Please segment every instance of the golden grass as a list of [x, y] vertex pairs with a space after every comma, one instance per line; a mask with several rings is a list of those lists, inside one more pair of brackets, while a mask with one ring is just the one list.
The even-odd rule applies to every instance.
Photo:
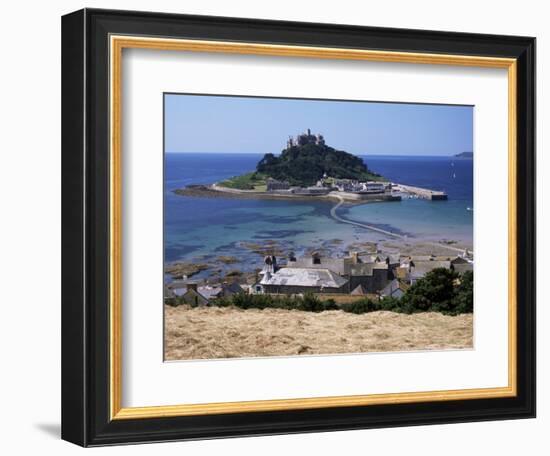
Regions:
[[473, 348], [473, 315], [446, 316], [438, 313], [424, 313], [408, 315], [382, 311], [358, 315], [337, 311], [316, 313], [293, 310], [269, 309], [265, 310], [209, 307], [193, 308], [186, 306], [175, 307], [165, 306], [165, 360], [205, 359], [268, 356], [286, 356], [308, 354], [325, 354]]

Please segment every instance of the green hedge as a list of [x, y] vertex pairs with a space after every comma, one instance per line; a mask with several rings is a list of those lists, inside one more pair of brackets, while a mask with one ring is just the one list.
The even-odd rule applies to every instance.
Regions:
[[292, 309], [305, 311], [320, 312], [328, 310], [338, 310], [339, 308], [332, 299], [322, 301], [317, 297], [311, 293], [307, 293], [303, 296], [265, 295], [264, 294], [252, 295], [240, 293], [230, 297], [220, 298], [215, 300], [210, 304], [222, 307], [233, 306], [243, 309], [259, 309], [274, 308], [292, 310]]

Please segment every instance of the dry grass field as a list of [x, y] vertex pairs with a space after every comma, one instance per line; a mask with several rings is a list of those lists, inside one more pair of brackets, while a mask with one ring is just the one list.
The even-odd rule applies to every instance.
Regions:
[[193, 308], [186, 306], [175, 307], [165, 306], [165, 360], [174, 360], [228, 358], [262, 356], [278, 356], [419, 350], [473, 348], [473, 315], [446, 316], [438, 313], [422, 313], [410, 315], [382, 311], [358, 315], [337, 311], [329, 311], [317, 313], [292, 310], [270, 309], [265, 310], [209, 307]]

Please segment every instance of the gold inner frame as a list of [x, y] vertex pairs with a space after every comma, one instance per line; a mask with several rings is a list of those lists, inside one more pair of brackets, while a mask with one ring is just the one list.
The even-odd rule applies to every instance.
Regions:
[[[133, 419], [266, 411], [271, 411], [421, 402], [512, 397], [517, 395], [517, 291], [516, 287], [517, 275], [517, 219], [516, 192], [517, 170], [517, 63], [516, 59], [461, 55], [451, 55], [300, 46], [142, 37], [111, 35], [110, 40], [110, 302], [110, 419]], [[122, 177], [121, 112], [122, 80], [121, 76], [122, 52], [126, 48], [152, 49], [166, 51], [182, 51], [279, 56], [324, 59], [355, 60], [497, 68], [507, 69], [508, 77], [508, 262], [508, 385], [504, 387], [416, 392], [287, 399], [139, 407], [122, 407], [122, 337], [121, 333], [122, 321]]]

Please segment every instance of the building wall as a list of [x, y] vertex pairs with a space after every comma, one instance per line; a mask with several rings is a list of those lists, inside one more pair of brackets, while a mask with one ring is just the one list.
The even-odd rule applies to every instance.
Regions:
[[194, 290], [189, 290], [188, 292], [183, 295], [183, 297], [182, 297], [186, 304], [193, 306], [203, 306], [208, 305], [208, 300], [206, 299], [198, 293], [193, 291]]
[[319, 264], [314, 264], [313, 257], [300, 257], [302, 258], [297, 258], [295, 262], [289, 262], [289, 267], [302, 268], [327, 269], [338, 274], [342, 275], [346, 273], [346, 269], [345, 265], [350, 262], [342, 258], [341, 259], [337, 259], [321, 257]]
[[389, 283], [390, 279], [387, 269], [374, 269], [372, 275], [360, 276], [351, 276], [349, 284], [350, 284], [350, 290], [355, 289], [358, 285], [362, 285], [367, 293], [374, 293], [379, 291], [385, 287]]
[[264, 289], [266, 293], [281, 294], [297, 294], [310, 292], [313, 293], [348, 293], [348, 284], [347, 284], [340, 288], [331, 288], [325, 287], [321, 289], [321, 287], [292, 286], [286, 285], [264, 285]]

